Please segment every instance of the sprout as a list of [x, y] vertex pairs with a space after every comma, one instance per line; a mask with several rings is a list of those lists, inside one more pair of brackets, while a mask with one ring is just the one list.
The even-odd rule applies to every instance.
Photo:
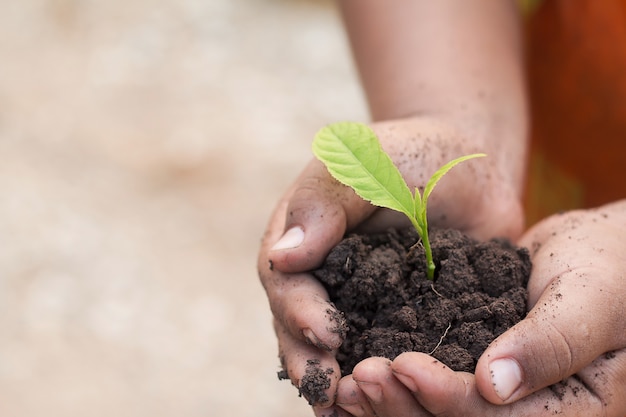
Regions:
[[428, 199], [438, 181], [454, 166], [469, 159], [486, 156], [481, 153], [462, 156], [447, 163], [437, 170], [426, 183], [422, 195], [417, 187], [413, 194], [401, 174], [390, 158], [383, 150], [378, 139], [372, 129], [365, 124], [350, 122], [341, 122], [329, 125], [321, 129], [316, 135], [312, 145], [313, 153], [326, 167], [331, 175], [340, 182], [350, 187], [362, 198], [377, 206], [391, 209], [403, 213], [408, 217], [421, 239], [425, 252], [427, 268], [427, 275], [430, 280], [434, 280], [435, 266], [428, 236], [427, 211]]

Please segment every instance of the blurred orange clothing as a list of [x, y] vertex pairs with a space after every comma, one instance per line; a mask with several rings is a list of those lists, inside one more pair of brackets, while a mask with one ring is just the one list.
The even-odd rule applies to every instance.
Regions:
[[529, 225], [550, 214], [568, 209], [592, 207], [626, 197], [626, 0], [546, 0], [527, 19], [527, 59], [532, 123], [530, 161], [525, 202]]

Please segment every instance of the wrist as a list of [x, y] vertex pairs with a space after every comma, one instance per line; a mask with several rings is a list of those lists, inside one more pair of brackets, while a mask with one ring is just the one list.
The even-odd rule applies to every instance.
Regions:
[[[411, 189], [418, 187], [422, 190], [427, 180], [439, 167], [460, 156], [481, 152], [487, 153], [487, 158], [465, 162], [449, 172], [437, 186], [429, 201], [432, 224], [469, 231], [479, 239], [500, 236], [515, 238], [521, 233], [524, 221], [521, 201], [523, 158], [516, 157], [507, 159], [516, 152], [506, 147], [504, 142], [491, 141], [491, 135], [484, 133], [478, 134], [476, 130], [466, 129], [444, 117], [413, 116], [407, 118], [373, 123], [372, 127], [379, 138], [383, 147], [399, 169]], [[515, 145], [515, 141], [512, 137], [508, 146]]]

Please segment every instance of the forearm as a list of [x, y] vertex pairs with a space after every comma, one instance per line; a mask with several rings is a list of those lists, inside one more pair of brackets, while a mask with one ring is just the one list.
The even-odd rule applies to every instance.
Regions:
[[521, 190], [527, 131], [527, 117], [523, 70], [523, 58], [518, 11], [514, 1], [454, 0], [418, 0], [385, 2], [378, 0], [340, 0], [340, 5], [356, 63], [374, 121], [414, 117], [434, 117], [458, 129], [469, 142], [467, 146], [490, 153], [509, 182]]

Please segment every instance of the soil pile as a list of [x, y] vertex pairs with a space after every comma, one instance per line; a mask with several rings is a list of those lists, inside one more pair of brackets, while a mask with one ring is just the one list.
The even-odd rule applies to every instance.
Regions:
[[430, 354], [456, 371], [473, 372], [478, 358], [493, 340], [525, 316], [527, 299], [526, 287], [531, 268], [528, 250], [515, 247], [505, 240], [478, 242], [454, 230], [432, 230], [430, 234], [433, 257], [437, 265], [435, 281], [426, 278], [424, 251], [414, 230], [409, 229], [372, 235], [350, 235], [331, 251], [324, 264], [313, 273], [327, 288], [332, 302], [344, 313], [348, 329], [347, 336], [337, 355], [343, 375], [350, 374], [356, 364], [367, 357], [382, 356], [391, 359], [406, 351], [416, 351]]

